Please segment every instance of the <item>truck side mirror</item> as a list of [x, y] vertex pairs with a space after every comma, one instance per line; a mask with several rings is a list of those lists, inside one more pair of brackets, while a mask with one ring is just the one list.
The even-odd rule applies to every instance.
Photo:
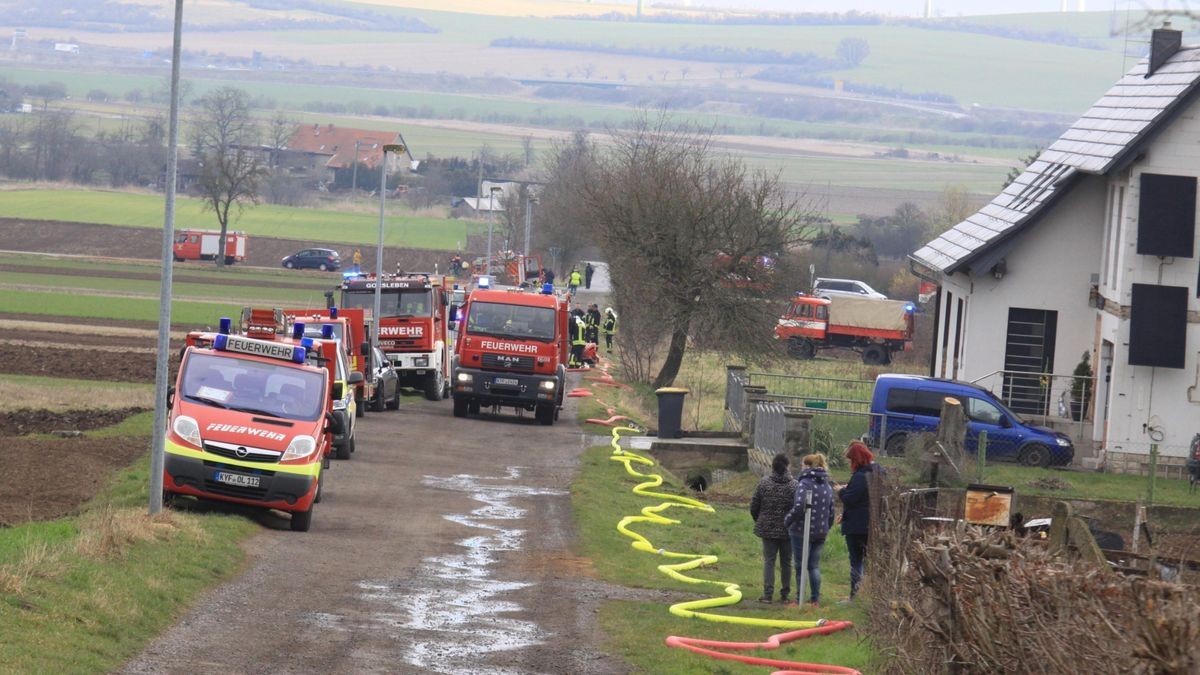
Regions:
[[176, 389], [174, 386], [169, 386], [167, 390], [166, 403], [167, 409], [172, 409], [173, 407], [174, 400]]
[[359, 384], [364, 382], [364, 376], [362, 372], [358, 371], [354, 371], [349, 374], [347, 381], [347, 384], [352, 385]]
[[360, 345], [360, 354], [364, 356], [369, 356], [371, 347], [369, 342], [364, 341]]
[[340, 400], [344, 395], [343, 384], [339, 382], [335, 382], [331, 390], [331, 400]]

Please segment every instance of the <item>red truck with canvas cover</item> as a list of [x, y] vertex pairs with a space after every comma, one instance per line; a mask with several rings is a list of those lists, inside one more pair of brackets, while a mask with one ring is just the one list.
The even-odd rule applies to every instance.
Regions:
[[311, 524], [313, 505], [320, 500], [325, 468], [336, 423], [332, 421], [332, 400], [337, 394], [328, 365], [337, 355], [335, 342], [302, 338], [304, 326], [296, 323], [292, 335], [278, 333], [286, 327], [280, 310], [252, 311], [242, 334], [230, 333], [231, 321], [223, 318], [218, 332], [193, 332], [188, 335], [176, 382], [169, 394], [170, 417], [165, 445], [164, 496], [185, 495], [291, 512], [291, 529], [306, 532]]
[[549, 426], [556, 420], [563, 401], [569, 345], [568, 331], [569, 303], [567, 298], [517, 289], [495, 290], [476, 288], [467, 298], [456, 341], [453, 374], [454, 416], [461, 417], [478, 413], [483, 406], [510, 406], [520, 410], [533, 411], [538, 422]]
[[911, 344], [913, 332], [913, 315], [915, 308], [910, 302], [838, 296], [828, 299], [797, 293], [775, 326], [775, 338], [786, 341], [789, 355], [803, 359], [812, 359], [818, 349], [839, 348], [849, 349], [861, 353], [864, 364], [879, 365], [890, 363], [894, 353], [907, 349]]
[[[220, 242], [221, 236], [219, 231], [185, 229], [176, 231], [173, 246], [173, 253], [175, 261], [194, 260], [216, 260], [221, 250]], [[245, 261], [247, 237], [243, 231], [227, 231], [225, 238], [224, 255], [226, 264]]]
[[[381, 296], [379, 328], [379, 347], [393, 364], [400, 378], [400, 385], [422, 390], [428, 400], [441, 400], [449, 394], [450, 350], [447, 335], [450, 321], [445, 277], [424, 273], [385, 275], [379, 283]], [[373, 309], [376, 280], [373, 274], [346, 276], [341, 286], [341, 304], [344, 311], [354, 308], [362, 309], [369, 317]]]

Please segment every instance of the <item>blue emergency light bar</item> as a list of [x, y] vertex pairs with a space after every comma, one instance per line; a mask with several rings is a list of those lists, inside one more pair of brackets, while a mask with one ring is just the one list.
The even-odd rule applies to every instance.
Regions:
[[490, 288], [490, 277], [486, 276], [482, 276], [478, 278], [477, 284], [478, 288], [483, 289]]
[[322, 339], [332, 339], [334, 334], [334, 326], [331, 324], [323, 324], [322, 326], [321, 335]]
[[905, 311], [909, 313], [913, 313], [914, 312], [916, 308], [914, 307], [916, 306], [911, 303], [909, 303], [905, 305]]
[[554, 295], [554, 289], [552, 283], [547, 282], [543, 284], [541, 291], [542, 294], [549, 295]]
[[335, 307], [330, 307], [329, 310], [330, 318], [334, 319], [338, 318], [338, 309], [335, 305]]
[[231, 318], [227, 317], [221, 317], [219, 321], [219, 333], [225, 335], [230, 333], [232, 323]]
[[292, 339], [299, 339], [303, 337], [305, 332], [305, 323], [297, 321], [293, 324]]
[[214, 337], [213, 347], [218, 351], [227, 351], [247, 354], [288, 361], [301, 364], [305, 362], [307, 351], [305, 347], [248, 338], [240, 336], [224, 334], [219, 334]]

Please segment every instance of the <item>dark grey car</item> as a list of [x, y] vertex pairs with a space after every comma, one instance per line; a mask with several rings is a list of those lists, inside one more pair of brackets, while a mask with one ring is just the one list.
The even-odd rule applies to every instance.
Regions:
[[374, 390], [371, 409], [375, 411], [392, 410], [397, 410], [400, 404], [399, 385], [399, 377], [391, 361], [390, 362], [377, 347], [372, 349], [372, 371]]
[[341, 265], [340, 256], [337, 251], [325, 248], [308, 248], [283, 258], [280, 262], [282, 266], [289, 269], [302, 269], [307, 268], [328, 271], [338, 270]]

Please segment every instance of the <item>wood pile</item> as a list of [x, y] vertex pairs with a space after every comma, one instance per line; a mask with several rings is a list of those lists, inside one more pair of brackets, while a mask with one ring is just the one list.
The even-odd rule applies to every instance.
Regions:
[[881, 495], [868, 555], [867, 589], [872, 599], [872, 623], [876, 646], [885, 658], [885, 673], [1151, 673], [1171, 675], [1200, 672], [1200, 597], [1196, 588], [1161, 581], [1120, 575], [1076, 552], [1065, 552], [1005, 530], [990, 530], [962, 524], [937, 530], [921, 529], [913, 515], [923, 507], [921, 495], [901, 495], [877, 483]]

